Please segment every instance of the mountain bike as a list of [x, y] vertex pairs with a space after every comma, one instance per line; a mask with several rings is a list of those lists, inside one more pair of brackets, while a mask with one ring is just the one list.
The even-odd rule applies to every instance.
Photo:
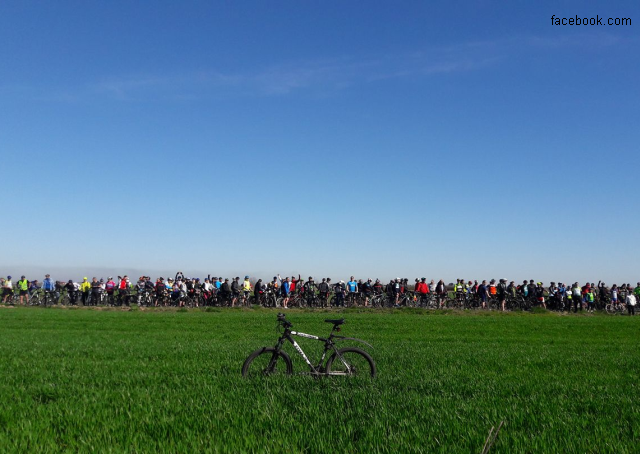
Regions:
[[[328, 319], [324, 321], [334, 325], [329, 336], [325, 338], [300, 332], [293, 331], [291, 322], [287, 320], [284, 314], [277, 314], [277, 329], [280, 335], [275, 347], [263, 347], [251, 353], [242, 366], [242, 377], [290, 375], [294, 372], [290, 356], [283, 349], [284, 341], [289, 341], [310, 368], [309, 374], [315, 377], [324, 376], [365, 376], [376, 377], [376, 366], [374, 361], [366, 351], [355, 347], [337, 348], [336, 342], [347, 340], [360, 342], [373, 348], [370, 344], [360, 339], [335, 335], [335, 331], [340, 331], [340, 325], [346, 323], [344, 319]], [[324, 342], [324, 350], [321, 357], [316, 365], [312, 363], [299, 345], [291, 336], [297, 336]]]

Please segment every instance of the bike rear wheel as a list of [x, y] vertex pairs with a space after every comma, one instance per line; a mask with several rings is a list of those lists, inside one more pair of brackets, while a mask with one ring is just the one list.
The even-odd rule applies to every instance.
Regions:
[[331, 375], [358, 376], [365, 376], [375, 377], [376, 373], [376, 366], [374, 361], [368, 353], [356, 347], [346, 347], [339, 350], [330, 357], [326, 364], [326, 374]]
[[242, 367], [242, 376], [248, 378], [262, 376], [279, 376], [290, 375], [293, 373], [293, 369], [290, 357], [283, 351], [277, 353], [274, 347], [264, 347], [253, 352], [245, 361]]

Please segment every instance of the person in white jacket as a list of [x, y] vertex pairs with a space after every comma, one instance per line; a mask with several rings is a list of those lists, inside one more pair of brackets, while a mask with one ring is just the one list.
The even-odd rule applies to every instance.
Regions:
[[636, 296], [632, 293], [628, 293], [626, 297], [626, 302], [629, 315], [635, 315], [635, 307], [637, 303]]

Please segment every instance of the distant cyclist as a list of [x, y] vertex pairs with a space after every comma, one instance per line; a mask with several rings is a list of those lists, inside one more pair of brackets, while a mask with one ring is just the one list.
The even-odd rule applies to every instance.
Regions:
[[77, 291], [76, 284], [71, 280], [69, 280], [65, 286], [66, 291], [69, 298], [69, 303], [72, 305], [76, 305], [77, 301]]
[[419, 300], [420, 305], [427, 305], [427, 300], [428, 294], [430, 293], [428, 284], [426, 282], [426, 278], [422, 277], [420, 281], [416, 286], [414, 290]]
[[288, 309], [288, 303], [290, 298], [291, 290], [291, 282], [289, 277], [287, 277], [285, 281], [283, 283], [281, 289], [281, 293], [283, 297], [283, 302], [282, 300], [283, 307], [284, 309]]
[[97, 278], [93, 277], [90, 285], [91, 287], [91, 303], [93, 306], [97, 306], [100, 301], [100, 296], [102, 289], [101, 290], [101, 285]]
[[435, 292], [437, 296], [440, 309], [444, 307], [445, 300], [446, 302], [447, 292], [446, 285], [442, 279], [440, 279], [437, 284], [436, 287]]
[[91, 289], [91, 283], [89, 282], [87, 277], [84, 277], [82, 282], [80, 285], [80, 289], [82, 293], [82, 302], [83, 306], [89, 305], [88, 304], [88, 302]]
[[384, 290], [382, 285], [380, 279], [376, 279], [375, 284], [374, 282], [373, 288], [374, 294], [378, 295], [382, 294]]
[[545, 290], [542, 283], [538, 282], [536, 289], [536, 296], [537, 300], [543, 307], [545, 310], [547, 307], [545, 302], [544, 293], [545, 295]]
[[306, 300], [308, 306], [312, 306], [315, 301], [316, 291], [318, 287], [315, 282], [312, 276], [309, 276], [308, 280], [304, 284], [302, 288], [303, 292], [303, 295]]
[[478, 287], [477, 294], [477, 295], [481, 303], [482, 308], [485, 309], [487, 308], [487, 304], [489, 293], [487, 283], [486, 279], [485, 281], [484, 279]]
[[126, 274], [123, 278], [119, 277], [118, 290], [118, 294], [120, 301], [120, 305], [129, 305], [129, 293], [130, 291], [129, 286], [130, 282], [129, 278]]
[[496, 288], [497, 292], [497, 297], [500, 304], [503, 312], [506, 311], [506, 307], [507, 289], [506, 280], [504, 279], [500, 279], [499, 283]]
[[633, 292], [629, 292], [626, 298], [626, 302], [629, 316], [631, 316], [635, 315], [635, 307], [637, 302], [635, 294]]
[[571, 292], [571, 302], [574, 309], [574, 313], [576, 313], [579, 305], [581, 313], [583, 309], [583, 302], [581, 293], [581, 289], [577, 281], [572, 285]]
[[246, 275], [242, 284], [243, 300], [243, 304], [245, 304], [246, 305], [249, 299], [252, 288], [248, 275]]
[[320, 284], [318, 284], [318, 289], [320, 301], [322, 306], [325, 307], [328, 305], [328, 301], [330, 288], [328, 283], [326, 282], [326, 278], [322, 278], [322, 280]]
[[163, 277], [159, 277], [156, 282], [155, 285], [155, 291], [156, 297], [155, 306], [159, 306], [159, 304], [165, 300], [165, 296], [167, 291], [166, 286], [164, 282], [164, 278]]
[[357, 292], [357, 283], [355, 280], [354, 276], [351, 276], [350, 280], [346, 283], [347, 300], [350, 306], [351, 305], [355, 305], [356, 298]]
[[345, 293], [346, 289], [345, 284], [343, 280], [342, 280], [334, 285], [335, 301], [335, 306], [338, 307], [344, 307], [345, 303], [344, 302]]
[[55, 290], [55, 284], [52, 279], [51, 279], [49, 274], [45, 274], [45, 280], [44, 278], [42, 288], [46, 294], [50, 294], [48, 295], [53, 299], [51, 300], [55, 300], [54, 294]]
[[13, 287], [11, 279], [12, 278], [11, 276], [7, 276], [7, 278], [2, 285], [3, 285], [3, 303], [7, 303], [7, 299], [12, 305], [13, 301]]
[[258, 279], [258, 280], [255, 285], [254, 290], [254, 294], [255, 304], [260, 305], [261, 305], [262, 301], [262, 296], [265, 290], [265, 288], [262, 279]]
[[23, 299], [26, 299], [25, 303], [28, 304], [29, 302], [29, 283], [25, 276], [23, 275], [17, 284], [20, 297], [19, 305], [23, 305]]

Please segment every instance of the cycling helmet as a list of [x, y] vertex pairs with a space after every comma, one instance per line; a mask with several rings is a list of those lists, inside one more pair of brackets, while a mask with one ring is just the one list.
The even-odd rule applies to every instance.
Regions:
[[11, 280], [9, 279], [13, 278], [11, 276], [7, 276], [7, 279]]
[[87, 277], [83, 277], [83, 280], [87, 280], [88, 278]]
[[25, 276], [23, 275], [22, 274], [21, 279], [25, 279]]
[[245, 279], [249, 279], [249, 276], [247, 275], [246, 274]]
[[108, 280], [112, 280], [114, 278], [110, 276], [109, 278], [108, 276]]
[[70, 281], [69, 279], [68, 284], [72, 284], [73, 283], [71, 279]]
[[199, 282], [200, 280], [200, 278], [195, 278], [196, 282]]

